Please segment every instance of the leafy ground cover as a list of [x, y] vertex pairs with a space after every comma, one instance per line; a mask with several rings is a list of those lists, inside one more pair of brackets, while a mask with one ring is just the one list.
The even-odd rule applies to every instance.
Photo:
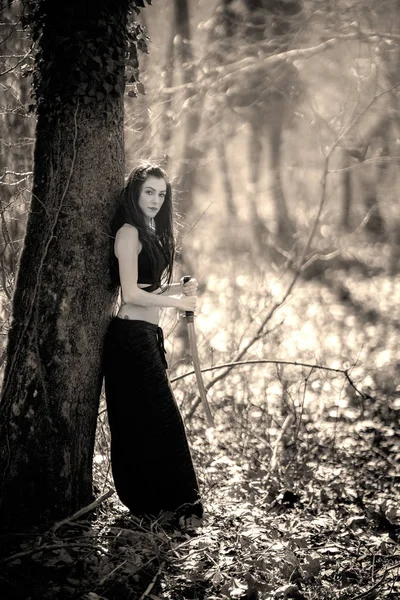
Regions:
[[[216, 600], [333, 599], [344, 600], [400, 598], [400, 439], [399, 430], [400, 402], [399, 279], [382, 274], [370, 279], [353, 272], [334, 272], [341, 288], [316, 281], [298, 281], [290, 297], [268, 322], [260, 336], [255, 336], [269, 308], [284, 291], [292, 274], [268, 271], [244, 254], [239, 257], [223, 256], [211, 277], [205, 262], [196, 277], [208, 281], [200, 300], [197, 322], [200, 353], [205, 368], [231, 362], [245, 345], [257, 337], [242, 362], [209, 388], [216, 429], [206, 428], [201, 405], [193, 412], [197, 395], [193, 375], [183, 376], [191, 368], [179, 345], [179, 325], [168, 313], [164, 318], [171, 378], [186, 424], [207, 510], [203, 522], [176, 522], [166, 513], [155, 521], [137, 521], [126, 512], [114, 494], [80, 517], [9, 541], [1, 554], [0, 588], [3, 598], [21, 600], [51, 599]], [[107, 420], [102, 403], [95, 460], [96, 491], [99, 497], [112, 486], [109, 469]], [[217, 369], [203, 373], [207, 385], [223, 370]]]

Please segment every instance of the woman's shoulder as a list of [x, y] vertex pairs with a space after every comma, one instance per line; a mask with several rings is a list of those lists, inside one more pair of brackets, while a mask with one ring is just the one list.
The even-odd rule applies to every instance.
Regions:
[[120, 227], [116, 233], [114, 246], [115, 250], [115, 254], [118, 256], [119, 251], [130, 250], [135, 249], [140, 251], [141, 245], [139, 239], [138, 229], [135, 227], [127, 223], [126, 223]]
[[124, 223], [117, 231], [116, 235], [128, 235], [128, 231], [131, 235], [138, 235], [138, 228], [128, 223]]
[[127, 223], [124, 223], [117, 231], [115, 237], [116, 241], [123, 240], [127, 242], [132, 241], [138, 241], [139, 237], [138, 229], [134, 226]]

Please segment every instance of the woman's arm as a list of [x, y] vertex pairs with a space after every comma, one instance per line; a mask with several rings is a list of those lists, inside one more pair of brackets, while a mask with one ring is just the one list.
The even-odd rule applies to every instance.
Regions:
[[147, 292], [139, 288], [137, 283], [138, 275], [138, 256], [140, 248], [138, 232], [136, 228], [126, 224], [119, 229], [116, 236], [115, 247], [115, 253], [118, 259], [122, 293], [122, 297], [124, 302], [146, 307], [173, 307], [182, 310], [195, 310], [196, 302], [196, 296], [168, 296], [161, 294], [155, 294]]

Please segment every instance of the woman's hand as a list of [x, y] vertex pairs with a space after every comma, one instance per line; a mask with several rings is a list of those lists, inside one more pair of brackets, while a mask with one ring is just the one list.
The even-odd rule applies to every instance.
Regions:
[[197, 297], [193, 295], [189, 296], [183, 294], [179, 296], [179, 300], [180, 304], [179, 309], [183, 311], [188, 311], [195, 312], [197, 303]]
[[184, 278], [183, 276], [180, 280], [181, 289], [183, 294], [187, 296], [195, 296], [197, 292], [198, 287], [198, 283], [196, 279], [195, 278], [191, 278], [187, 283], [184, 283]]

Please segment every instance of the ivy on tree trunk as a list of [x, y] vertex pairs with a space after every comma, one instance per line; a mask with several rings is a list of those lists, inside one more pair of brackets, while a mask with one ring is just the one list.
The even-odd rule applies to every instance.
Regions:
[[9, 336], [0, 410], [0, 527], [14, 529], [64, 517], [92, 500], [92, 461], [98, 406], [102, 382], [101, 361], [103, 338], [110, 316], [114, 298], [108, 271], [110, 243], [109, 226], [117, 194], [123, 184], [124, 168], [123, 114], [124, 64], [127, 42], [128, 1], [108, 0], [100, 3], [87, 0], [75, 0], [68, 2], [38, 2], [30, 24], [38, 47], [34, 77], [37, 119], [32, 200], [13, 302], [13, 317]]

